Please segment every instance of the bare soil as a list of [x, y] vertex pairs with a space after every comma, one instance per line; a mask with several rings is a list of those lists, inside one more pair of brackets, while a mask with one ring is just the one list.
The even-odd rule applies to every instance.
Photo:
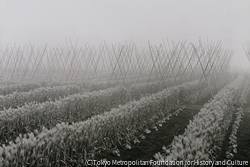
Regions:
[[[162, 152], [162, 146], [168, 146], [173, 141], [174, 137], [184, 133], [185, 129], [190, 121], [200, 110], [203, 106], [210, 98], [206, 98], [195, 105], [186, 105], [186, 108], [180, 112], [178, 116], [172, 116], [170, 120], [161, 127], [160, 126], [158, 131], [152, 130], [150, 134], [146, 135], [146, 139], [140, 141], [140, 145], [132, 145], [132, 150], [124, 150], [123, 148], [119, 148], [121, 157], [117, 157], [110, 154], [107, 154], [102, 157], [108, 160], [122, 160], [126, 161], [131, 160], [149, 160], [154, 159], [153, 155], [158, 152]], [[238, 142], [237, 153], [232, 160], [250, 161], [250, 91], [247, 97], [247, 102], [243, 109], [244, 115], [239, 128], [237, 132], [237, 144]], [[224, 145], [221, 151], [220, 155], [218, 155], [218, 160], [222, 160], [226, 159], [226, 150], [228, 146], [229, 138], [228, 140], [231, 130], [230, 126], [228, 134], [226, 134]]]
[[165, 146], [167, 147], [173, 141], [174, 137], [184, 133], [185, 129], [189, 123], [189, 120], [193, 120], [192, 119], [200, 110], [203, 106], [203, 104], [198, 104], [200, 105], [186, 105], [185, 109], [184, 110], [180, 112], [178, 116], [174, 115], [165, 123], [161, 125], [163, 126], [158, 128], [158, 131], [152, 130], [150, 134], [146, 135], [146, 139], [142, 140], [140, 140], [140, 144], [138, 145], [132, 145], [132, 149], [128, 150], [124, 150], [123, 148], [119, 148], [121, 157], [116, 157], [112, 155], [108, 154], [101, 158], [104, 158], [108, 160], [121, 160], [125, 161], [134, 160], [149, 160], [154, 159], [153, 155], [158, 152], [162, 152], [162, 147]]

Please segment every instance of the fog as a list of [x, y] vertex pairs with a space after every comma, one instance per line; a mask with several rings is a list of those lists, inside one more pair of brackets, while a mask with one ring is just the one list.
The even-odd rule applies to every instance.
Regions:
[[78, 40], [78, 45], [83, 45], [87, 43], [93, 45], [97, 45], [104, 40], [109, 43], [124, 43], [131, 40], [139, 46], [147, 46], [149, 40], [151, 44], [159, 44], [165, 39], [176, 41], [181, 40], [187, 40], [191, 42], [197, 43], [199, 39], [205, 42], [208, 40], [213, 42], [222, 41], [222, 47], [234, 50], [234, 56], [232, 60], [232, 66], [243, 67], [245, 68], [250, 66], [243, 48], [242, 43], [250, 40], [250, 0], [150, 0], [90, 0], [30, 0], [0, 0], [0, 44], [16, 43], [21, 45], [29, 43], [34, 44], [37, 46], [65, 44], [65, 39]]

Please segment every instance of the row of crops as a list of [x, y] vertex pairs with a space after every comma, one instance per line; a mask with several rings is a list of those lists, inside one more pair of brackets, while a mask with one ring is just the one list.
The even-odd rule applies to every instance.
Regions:
[[[10, 94], [3, 96], [1, 102], [3, 109], [0, 113], [0, 117], [2, 129], [1, 134], [1, 141], [8, 141], [8, 137], [16, 137], [20, 133], [28, 132], [32, 129], [41, 129], [42, 126], [48, 127], [52, 127], [58, 123], [63, 122], [74, 122], [82, 120], [111, 109], [112, 108], [132, 100], [138, 100], [141, 96], [155, 93], [168, 87], [168, 85], [160, 85], [152, 84], [154, 89], [149, 89], [151, 85], [147, 86], [143, 86], [140, 82], [140, 84], [134, 84], [127, 88], [123, 86], [114, 87], [98, 91], [82, 93], [76, 93], [77, 91], [81, 91], [79, 87], [75, 86], [66, 86], [39, 88], [26, 92], [22, 92]], [[185, 101], [194, 101], [210, 93], [208, 89], [203, 89], [204, 86], [208, 87], [208, 84], [199, 84], [199, 80], [192, 82], [193, 86], [189, 88], [189, 99]], [[222, 86], [225, 81], [222, 79], [220, 83], [218, 81], [218, 86]], [[178, 97], [185, 99], [185, 95], [182, 91], [182, 95]], [[188, 82], [183, 85], [189, 84]], [[8, 131], [12, 128], [11, 132]], [[179, 90], [182, 90], [181, 86]]]
[[[186, 102], [194, 99], [198, 100], [198, 97], [203, 97], [210, 91], [204, 91], [197, 93], [197, 87], [201, 86], [197, 80], [192, 82], [183, 84], [179, 86], [170, 87], [159, 92], [148, 96], [143, 97], [138, 100], [126, 101], [128, 91], [123, 87], [110, 88], [102, 91], [82, 94], [70, 95], [60, 101], [40, 103], [38, 107], [31, 106], [27, 106], [15, 110], [16, 113], [8, 115], [10, 112], [2, 112], [1, 121], [5, 134], [0, 136], [4, 136], [1, 141], [9, 141], [8, 145], [1, 146], [2, 164], [7, 165], [17, 165], [32, 164], [37, 162], [38, 155], [42, 157], [43, 161], [39, 163], [46, 165], [54, 165], [61, 160], [65, 160], [70, 158], [79, 161], [89, 158], [99, 151], [103, 151], [114, 152], [117, 145], [123, 145], [130, 144], [130, 140], [136, 140], [138, 133], [159, 121], [161, 118], [168, 117], [174, 109], [177, 109]], [[209, 89], [208, 84], [203, 90]], [[25, 129], [30, 127], [29, 131]]]
[[[232, 52], [221, 47], [220, 40], [216, 43], [204, 43], [200, 41], [198, 45], [186, 42], [171, 43], [163, 40], [163, 44], [156, 46], [150, 45], [140, 50], [132, 43], [124, 45], [109, 45], [104, 42], [98, 48], [89, 46], [79, 47], [71, 42], [64, 47], [51, 48], [47, 46], [42, 48], [26, 45], [22, 47], [17, 45], [1, 47], [0, 54], [0, 72], [1, 77], [0, 96], [0, 166], [51, 166], [84, 165], [84, 160], [99, 158], [106, 153], [116, 156], [120, 156], [119, 149], [130, 149], [134, 144], [138, 144], [152, 128], [156, 129], [173, 115], [187, 104], [195, 104], [207, 98], [215, 97], [205, 105], [197, 116], [190, 122], [184, 134], [176, 137], [171, 145], [165, 149], [166, 154], [158, 154], [154, 155], [160, 160], [165, 159], [200, 159], [213, 158], [224, 136], [230, 122], [234, 121], [234, 127], [231, 136], [231, 146], [228, 150], [228, 156], [233, 155], [235, 144], [234, 137], [242, 114], [240, 108], [242, 104], [236, 99], [247, 96], [242, 93], [249, 90], [247, 77], [231, 74], [229, 68], [229, 62], [232, 56]], [[237, 119], [233, 120], [233, 114], [237, 110]], [[199, 148], [200, 142], [205, 147]]]
[[235, 139], [235, 135], [237, 132], [237, 130], [242, 113], [242, 107], [244, 100], [245, 96], [241, 94], [249, 91], [249, 85], [245, 85], [246, 83], [249, 84], [249, 79], [248, 81], [242, 76], [240, 76], [232, 83], [226, 87], [221, 90], [209, 103], [205, 104], [201, 110], [188, 125], [184, 133], [184, 134], [175, 137], [173, 141], [168, 148], [164, 147], [164, 155], [157, 153], [155, 156], [157, 160], [215, 160], [219, 154], [222, 145], [230, 124], [232, 122], [233, 114], [237, 114], [230, 139], [230, 144], [231, 144], [227, 153], [230, 160], [232, 158], [233, 152], [235, 153], [238, 151], [232, 150], [237, 148], [237, 142]]

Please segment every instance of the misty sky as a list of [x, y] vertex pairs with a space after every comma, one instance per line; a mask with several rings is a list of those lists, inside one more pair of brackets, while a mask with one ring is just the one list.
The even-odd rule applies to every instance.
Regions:
[[157, 44], [161, 43], [163, 38], [176, 41], [181, 40], [186, 40], [197, 43], [200, 37], [204, 42], [207, 40], [216, 42], [221, 39], [223, 48], [231, 48], [235, 52], [232, 64], [244, 67], [250, 67], [243, 49], [242, 44], [246, 41], [250, 41], [250, 0], [0, 0], [0, 44], [14, 43], [21, 44], [32, 43], [38, 46], [47, 44], [54, 45], [60, 44], [65, 45], [65, 39], [71, 38], [74, 42], [78, 39], [80, 45], [88, 44], [97, 45], [104, 40], [108, 43], [124, 43], [131, 40], [139, 46], [143, 45], [147, 46], [147, 39], [152, 44]]

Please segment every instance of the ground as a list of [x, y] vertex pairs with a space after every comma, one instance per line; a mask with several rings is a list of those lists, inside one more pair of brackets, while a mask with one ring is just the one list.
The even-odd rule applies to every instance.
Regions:
[[[152, 130], [150, 134], [146, 135], [146, 140], [140, 140], [140, 145], [133, 145], [131, 150], [126, 150], [119, 148], [121, 157], [116, 157], [110, 154], [107, 154], [101, 157], [101, 159], [114, 160], [121, 160], [125, 161], [132, 160], [154, 160], [154, 154], [158, 152], [162, 152], [162, 147], [165, 146], [167, 147], [173, 141], [174, 137], [184, 133], [185, 129], [189, 123], [189, 120], [192, 120], [194, 116], [198, 113], [205, 103], [208, 102], [209, 97], [194, 105], [186, 105], [183, 111], [180, 112], [178, 116], [173, 115], [170, 120], [163, 124], [163, 126], [158, 128], [158, 131]], [[247, 102], [243, 109], [244, 115], [241, 123], [237, 133], [237, 141], [238, 145], [237, 149], [238, 151], [233, 160], [246, 160], [250, 161], [250, 92], [247, 97]], [[218, 156], [218, 160], [224, 160], [226, 156], [225, 152], [228, 145], [228, 139], [230, 134], [231, 128], [229, 128], [229, 131], [225, 138], [225, 143], [220, 154]]]
[[150, 134], [146, 135], [146, 139], [142, 140], [140, 140], [140, 144], [138, 145], [133, 145], [131, 150], [125, 150], [121, 148], [120, 149], [119, 148], [121, 157], [116, 157], [112, 155], [109, 154], [102, 157], [108, 160], [121, 160], [125, 161], [132, 160], [149, 160], [154, 159], [153, 155], [158, 152], [162, 152], [162, 148], [164, 145], [167, 146], [173, 141], [175, 135], [176, 136], [184, 133], [185, 129], [189, 123], [189, 119], [190, 121], [200, 110], [203, 106], [202, 104], [197, 104], [199, 105], [186, 105], [186, 107], [180, 112], [178, 116], [174, 115], [172, 116], [170, 120], [167, 121], [167, 123], [162, 124], [163, 126], [158, 128], [158, 131], [152, 130]]

